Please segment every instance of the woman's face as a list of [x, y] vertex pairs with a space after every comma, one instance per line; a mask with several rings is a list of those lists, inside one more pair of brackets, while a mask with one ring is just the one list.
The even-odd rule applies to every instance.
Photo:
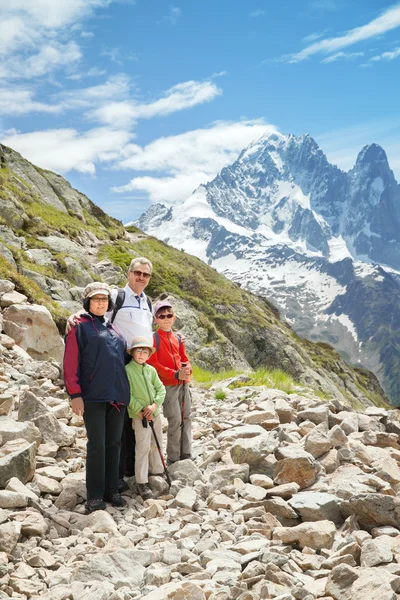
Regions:
[[107, 311], [109, 298], [108, 295], [101, 294], [97, 294], [89, 299], [89, 309], [92, 314], [96, 316], [103, 316]]

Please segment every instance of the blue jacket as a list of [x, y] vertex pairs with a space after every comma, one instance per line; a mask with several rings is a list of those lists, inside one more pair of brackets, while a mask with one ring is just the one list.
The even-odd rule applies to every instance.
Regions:
[[68, 394], [72, 398], [81, 396], [85, 402], [108, 402], [128, 406], [130, 398], [130, 390], [124, 363], [126, 343], [107, 320], [86, 314], [82, 314], [79, 319], [78, 324], [67, 334], [64, 358], [64, 378]]

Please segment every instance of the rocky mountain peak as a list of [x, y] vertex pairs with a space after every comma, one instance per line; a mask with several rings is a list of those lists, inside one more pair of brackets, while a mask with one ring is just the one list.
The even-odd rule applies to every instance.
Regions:
[[[365, 145], [358, 155], [355, 165], [351, 172], [351, 175], [360, 176], [364, 178], [381, 178], [383, 186], [391, 185], [395, 183], [394, 175], [389, 166], [387, 156], [383, 148], [377, 144]], [[375, 185], [379, 185], [377, 181]]]

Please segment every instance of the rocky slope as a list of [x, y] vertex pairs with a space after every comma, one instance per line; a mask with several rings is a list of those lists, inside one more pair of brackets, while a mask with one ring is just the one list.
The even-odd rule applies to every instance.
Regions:
[[232, 165], [223, 169], [214, 180], [199, 188], [182, 204], [170, 209], [161, 204], [152, 207], [135, 223], [143, 230], [165, 241], [194, 254], [248, 290], [271, 298], [300, 335], [332, 343], [347, 360], [374, 370], [393, 401], [400, 403], [399, 305], [400, 279], [400, 189], [388, 164], [384, 150], [374, 143], [362, 149], [352, 170], [346, 173], [331, 164], [310, 135], [299, 136], [274, 134], [263, 138], [247, 147]]
[[[134, 478], [128, 479], [127, 506], [85, 515], [85, 433], [82, 420], [72, 414], [60, 376], [60, 364], [54, 359], [37, 361], [5, 333], [0, 334], [0, 599], [41, 600], [255, 600], [274, 597], [278, 600], [364, 600], [368, 599], [393, 600], [400, 597], [400, 456], [398, 411], [372, 407], [357, 413], [342, 404], [338, 397], [323, 403], [311, 389], [299, 386], [290, 394], [274, 389], [246, 385], [246, 375], [218, 383], [218, 396], [225, 399], [216, 400], [216, 389], [193, 388], [193, 460], [180, 461], [171, 467], [172, 488], [159, 476], [150, 479], [157, 498], [145, 502], [137, 495]], [[17, 296], [10, 282], [2, 282], [1, 302], [22, 301], [11, 306], [31, 307]], [[56, 329], [47, 312], [48, 340]]]
[[[133, 256], [146, 255], [152, 260], [155, 268], [154, 275], [147, 289], [152, 298], [167, 290], [176, 300], [180, 327], [187, 336], [190, 355], [199, 366], [213, 370], [231, 369], [242, 370], [259, 367], [284, 370], [297, 380], [313, 387], [329, 397], [340, 397], [342, 402], [359, 407], [384, 402], [385, 396], [373, 375], [362, 369], [351, 369], [329, 346], [312, 344], [299, 338], [286, 323], [282, 322], [276, 309], [267, 301], [246, 292], [194, 257], [174, 249], [134, 228], [126, 231], [119, 222], [107, 216], [86, 197], [75, 190], [62, 177], [35, 167], [12, 150], [0, 145], [0, 278], [11, 280], [26, 298], [2, 300], [10, 305], [28, 301], [48, 309], [62, 331], [66, 314], [78, 308], [83, 286], [94, 279], [102, 279], [113, 285], [124, 282], [124, 274]], [[38, 350], [30, 339], [32, 328], [20, 325], [17, 341], [36, 359]], [[15, 336], [15, 322], [18, 310], [28, 319], [25, 310], [9, 307], [4, 322], [5, 333]], [[48, 354], [59, 360], [59, 350]]]

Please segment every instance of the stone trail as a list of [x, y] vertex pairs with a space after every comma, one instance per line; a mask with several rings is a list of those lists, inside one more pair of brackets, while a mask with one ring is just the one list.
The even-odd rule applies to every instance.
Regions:
[[[226, 399], [215, 400], [215, 389], [193, 388], [194, 420], [193, 460], [180, 461], [169, 468], [173, 484], [169, 491], [163, 478], [153, 477], [151, 484], [158, 497], [145, 502], [137, 495], [134, 478], [128, 480], [127, 507], [84, 514], [85, 488], [85, 432], [82, 419], [72, 415], [61, 377], [60, 366], [55, 358], [37, 361], [0, 328], [0, 600], [12, 598], [39, 600], [253, 600], [274, 598], [278, 600], [400, 600], [400, 423], [397, 412], [372, 407], [359, 414], [342, 405], [336, 398], [323, 402], [308, 389], [299, 387], [292, 395], [263, 387], [224, 388]], [[0, 295], [13, 293], [12, 286], [0, 281]], [[6, 320], [7, 304], [1, 316]], [[53, 329], [49, 319], [49, 337]]]

